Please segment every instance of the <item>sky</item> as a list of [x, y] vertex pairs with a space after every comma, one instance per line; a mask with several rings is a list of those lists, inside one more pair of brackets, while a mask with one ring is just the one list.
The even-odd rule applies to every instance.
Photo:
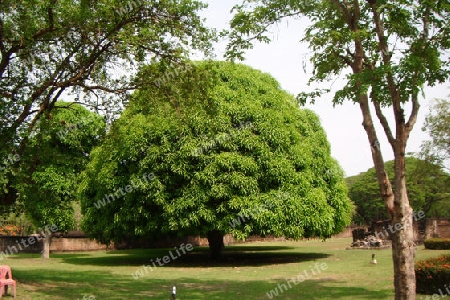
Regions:
[[[270, 74], [278, 80], [283, 89], [294, 95], [304, 91], [311, 91], [312, 87], [307, 85], [308, 80], [312, 74], [312, 66], [309, 62], [310, 51], [305, 43], [300, 42], [304, 31], [308, 25], [308, 19], [295, 20], [291, 19], [271, 28], [269, 36], [273, 39], [270, 44], [255, 44], [253, 49], [245, 53], [246, 59], [242, 63]], [[373, 166], [370, 148], [366, 134], [362, 126], [362, 116], [358, 106], [350, 102], [334, 107], [331, 100], [334, 94], [327, 94], [318, 99], [314, 105], [306, 105], [320, 117], [322, 126], [326, 132], [331, 148], [331, 154], [339, 163], [347, 176], [353, 176], [366, 171]], [[417, 124], [413, 130], [408, 141], [407, 152], [418, 152], [422, 141], [429, 139], [428, 134], [422, 131], [424, 120], [429, 109], [430, 99], [437, 98], [447, 98], [450, 94], [450, 85], [447, 81], [444, 85], [424, 89], [426, 98], [422, 98]], [[232, 17], [230, 11], [234, 5], [242, 1], [236, 0], [204, 0], [210, 6], [201, 13], [206, 19], [206, 24], [219, 30], [226, 29]], [[376, 124], [383, 155], [385, 161], [394, 159], [391, 148], [374, 113], [373, 118]], [[223, 59], [227, 40], [221, 40], [215, 47], [215, 53], [218, 59]], [[343, 80], [338, 80], [322, 87], [334, 89], [341, 87]], [[393, 113], [389, 108], [385, 114], [392, 124], [393, 118], [388, 117]], [[303, 67], [306, 63], [306, 73]]]

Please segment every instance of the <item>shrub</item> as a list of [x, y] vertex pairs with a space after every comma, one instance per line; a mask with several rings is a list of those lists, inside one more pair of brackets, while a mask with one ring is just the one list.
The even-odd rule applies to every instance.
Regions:
[[17, 236], [20, 232], [20, 228], [19, 228], [15, 225], [1, 225], [0, 228], [0, 235], [9, 236]]
[[439, 289], [443, 289], [445, 284], [448, 284], [450, 281], [450, 255], [442, 255], [437, 257], [431, 258], [417, 262], [415, 266], [416, 280], [416, 289], [418, 293], [425, 294], [437, 294]]
[[441, 250], [450, 250], [450, 238], [431, 238], [433, 239], [428, 239], [424, 241], [424, 244], [426, 249]]

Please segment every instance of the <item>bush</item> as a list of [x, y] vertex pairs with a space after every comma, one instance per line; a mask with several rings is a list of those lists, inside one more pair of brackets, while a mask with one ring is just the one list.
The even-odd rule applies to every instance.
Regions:
[[20, 232], [20, 228], [15, 225], [0, 225], [0, 235], [3, 236], [17, 236]]
[[450, 255], [441, 255], [441, 256], [430, 258], [426, 260], [418, 261], [415, 266], [416, 280], [416, 289], [418, 293], [425, 294], [434, 294], [438, 293], [438, 290], [444, 288], [444, 286], [450, 282]]
[[428, 239], [424, 241], [424, 244], [426, 249], [439, 250], [450, 250], [450, 239], [448, 238], [431, 238], [433, 239]]

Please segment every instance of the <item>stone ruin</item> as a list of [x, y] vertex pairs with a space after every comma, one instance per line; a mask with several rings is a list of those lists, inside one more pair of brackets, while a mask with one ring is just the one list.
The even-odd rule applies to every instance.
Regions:
[[364, 249], [368, 250], [373, 249], [386, 249], [391, 248], [391, 241], [387, 239], [382, 239], [375, 235], [370, 231], [366, 232], [364, 228], [359, 229], [352, 230], [353, 240], [352, 245], [346, 249]]
[[361, 240], [357, 240], [352, 243], [351, 246], [352, 249], [375, 249], [373, 248], [382, 249], [386, 249], [391, 247], [391, 245], [390, 240], [383, 240], [376, 237], [372, 235], [370, 235]]

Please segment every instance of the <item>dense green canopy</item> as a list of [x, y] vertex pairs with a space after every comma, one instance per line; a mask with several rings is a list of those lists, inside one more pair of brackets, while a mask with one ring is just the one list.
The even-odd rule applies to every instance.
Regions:
[[[197, 0], [78, 0], [1, 0], [0, 5], [0, 145], [0, 161], [7, 159], [13, 160], [14, 155], [22, 156], [27, 145], [28, 138], [41, 118], [48, 116], [58, 100], [71, 93], [71, 99], [102, 112], [111, 120], [120, 114], [122, 107], [122, 102], [127, 100], [130, 92], [138, 87], [140, 83], [134, 80], [139, 67], [150, 62], [163, 60], [178, 61], [188, 57], [194, 49], [208, 54], [213, 38], [212, 30], [205, 27], [199, 13], [207, 5]], [[3, 172], [4, 165], [0, 163], [0, 203], [7, 204], [16, 201], [15, 191], [11, 185], [12, 175], [8, 172]], [[16, 161], [14, 165], [21, 164]]]
[[155, 84], [149, 85], [135, 93], [124, 113], [111, 129], [104, 143], [93, 151], [80, 189], [84, 216], [84, 230], [104, 242], [142, 236], [176, 233], [180, 235], [197, 234], [205, 236], [211, 232], [228, 233], [243, 239], [252, 234], [284, 236], [294, 238], [317, 236], [326, 237], [339, 232], [351, 221], [351, 207], [342, 171], [338, 164], [330, 155], [330, 146], [318, 118], [311, 110], [299, 109], [293, 97], [281, 89], [278, 82], [268, 75], [244, 65], [225, 62], [203, 62], [183, 65], [171, 69], [164, 65], [150, 65], [140, 76]]
[[[242, 59], [245, 51], [252, 48], [255, 42], [272, 42], [272, 26], [287, 18], [308, 18], [311, 24], [295, 38], [308, 43], [313, 71], [310, 80], [319, 89], [297, 95], [300, 103], [313, 102], [320, 96], [330, 91], [330, 83], [341, 77], [345, 81], [334, 91], [333, 104], [340, 104], [348, 100], [359, 105], [362, 116], [362, 124], [367, 135], [376, 172], [380, 193], [392, 219], [392, 225], [400, 224], [405, 230], [397, 230], [392, 236], [395, 300], [416, 299], [414, 262], [415, 248], [410, 244], [413, 239], [412, 212], [405, 182], [405, 156], [408, 139], [416, 123], [421, 102], [420, 95], [424, 87], [446, 82], [450, 76], [450, 62], [448, 58], [450, 28], [449, 24], [450, 6], [448, 1], [429, 1], [323, 0], [296, 1], [286, 0], [248, 0], [236, 5], [233, 10], [234, 15], [230, 23], [231, 30], [222, 33], [229, 38], [226, 54], [230, 59]], [[394, 153], [395, 163], [395, 174], [394, 189], [388, 177], [374, 120], [375, 114]]]
[[18, 192], [18, 206], [23, 205], [25, 212], [33, 221], [34, 225], [41, 227], [54, 224], [62, 231], [70, 230], [75, 226], [74, 219], [73, 203], [77, 200], [75, 187], [79, 176], [87, 163], [89, 154], [93, 147], [98, 145], [105, 132], [105, 119], [77, 104], [57, 101], [56, 106], [48, 118], [41, 118], [30, 138], [29, 145], [21, 159], [22, 167], [16, 170], [17, 174], [14, 178], [13, 186]]
[[[408, 189], [408, 195], [413, 209], [417, 212], [423, 210], [427, 217], [446, 217], [450, 216], [450, 206], [448, 203], [450, 196], [450, 175], [442, 170], [440, 166], [412, 157], [408, 157], [406, 167], [406, 177]], [[356, 206], [356, 213], [353, 220], [357, 223], [364, 223], [370, 225], [373, 220], [383, 220], [388, 218], [387, 212], [383, 202], [380, 200], [379, 189], [374, 168], [370, 168], [369, 170], [358, 175], [347, 178], [347, 182], [349, 189], [349, 196]], [[394, 161], [389, 161], [385, 164], [390, 178], [394, 178]]]

